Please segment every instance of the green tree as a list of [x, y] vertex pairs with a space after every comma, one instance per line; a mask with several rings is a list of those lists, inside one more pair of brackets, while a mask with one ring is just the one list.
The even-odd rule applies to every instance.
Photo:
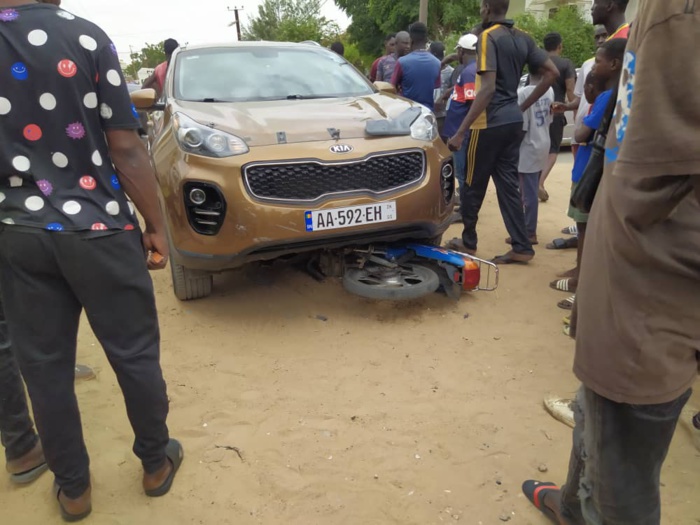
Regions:
[[243, 30], [243, 39], [251, 41], [257, 40], [297, 42], [307, 40], [311, 40], [327, 45], [340, 34], [340, 29], [336, 24], [321, 15], [322, 0], [265, 0], [262, 4], [258, 6], [258, 11]]
[[139, 52], [135, 52], [130, 54], [131, 62], [124, 70], [125, 76], [129, 78], [137, 78], [138, 71], [143, 68], [154, 68], [159, 64], [165, 61], [166, 57], [164, 49], [164, 42], [160, 42], [159, 44], [148, 44]]
[[595, 55], [594, 27], [588, 23], [580, 10], [575, 6], [561, 6], [553, 16], [549, 18], [539, 19], [529, 14], [522, 15], [516, 18], [516, 25], [531, 34], [538, 44], [542, 47], [545, 35], [551, 32], [559, 32], [563, 38], [563, 56], [570, 59], [577, 66]]
[[[352, 23], [348, 30], [349, 39], [358, 45], [359, 50], [363, 53], [376, 55], [382, 53], [383, 39], [386, 34], [408, 29], [409, 25], [418, 19], [420, 0], [403, 0], [399, 2], [392, 0], [336, 0], [336, 4], [352, 17]], [[431, 0], [429, 7], [429, 28], [432, 39], [442, 39], [452, 32], [463, 32], [474, 26], [479, 20], [480, 0]]]

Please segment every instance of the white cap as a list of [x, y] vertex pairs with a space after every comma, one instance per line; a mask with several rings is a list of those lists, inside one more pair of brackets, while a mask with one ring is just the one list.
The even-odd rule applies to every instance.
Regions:
[[478, 36], [471, 34], [466, 34], [459, 39], [456, 49], [461, 48], [467, 50], [476, 51], [476, 45], [478, 41]]

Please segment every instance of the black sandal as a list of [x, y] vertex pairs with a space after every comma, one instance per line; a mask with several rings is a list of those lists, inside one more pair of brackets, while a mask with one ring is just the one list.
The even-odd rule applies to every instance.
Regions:
[[546, 245], [546, 248], [550, 250], [555, 250], [574, 249], [578, 248], [578, 237], [572, 237], [568, 239], [560, 238], [555, 239], [550, 243]]
[[534, 506], [546, 517], [553, 523], [559, 525], [559, 521], [553, 511], [548, 507], [544, 505], [544, 498], [548, 492], [556, 492], [560, 490], [554, 483], [548, 482], [540, 482], [533, 480], [528, 480], [523, 483], [522, 488], [523, 493]]

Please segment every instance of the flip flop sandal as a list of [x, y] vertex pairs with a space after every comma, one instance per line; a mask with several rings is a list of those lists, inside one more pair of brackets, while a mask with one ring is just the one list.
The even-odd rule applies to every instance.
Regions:
[[549, 286], [554, 290], [571, 293], [575, 293], [577, 286], [570, 286], [571, 278], [566, 278], [568, 279], [563, 279], [552, 281]]
[[571, 326], [569, 325], [564, 325], [562, 330], [565, 336], [566, 335], [567, 337], [571, 337]]
[[470, 249], [466, 247], [461, 239], [455, 238], [445, 244], [448, 249], [459, 252], [466, 253], [470, 255], [476, 255], [477, 251], [476, 249]]
[[532, 255], [520, 254], [512, 251], [502, 255], [496, 256], [491, 262], [497, 265], [518, 264], [526, 264], [535, 257]]
[[546, 202], [548, 201], [550, 197], [547, 191], [543, 188], [539, 188], [538, 191], [538, 197], [541, 202]]
[[58, 502], [62, 519], [66, 522], [76, 522], [80, 521], [84, 519], [90, 515], [92, 511], [92, 506], [82, 513], [78, 514], [74, 514], [68, 513], [61, 503], [59, 497], [61, 490], [60, 486], [54, 482], [53, 488], [53, 492], [54, 496]]
[[566, 326], [570, 326], [571, 324], [571, 316], [567, 316], [563, 318], [563, 324]]
[[546, 245], [546, 248], [550, 250], [556, 250], [573, 249], [578, 247], [578, 237], [573, 237], [568, 239], [559, 238], [555, 239], [550, 243]]
[[543, 403], [546, 410], [554, 419], [572, 428], [575, 428], [575, 422], [573, 408], [573, 400], [554, 397], [549, 397], [544, 399]]
[[575, 300], [575, 295], [572, 296], [558, 303], [557, 304], [558, 307], [565, 310], [572, 310]]
[[31, 469], [21, 473], [13, 474], [10, 477], [11, 482], [17, 485], [26, 485], [31, 483], [38, 479], [42, 474], [48, 470], [48, 466], [45, 462]]
[[561, 232], [562, 234], [575, 236], [578, 235], [578, 230], [577, 225], [573, 225], [562, 229]]
[[175, 476], [181, 465], [184, 458], [184, 450], [181, 444], [176, 439], [170, 439], [165, 451], [166, 452], [166, 456], [171, 463], [173, 468], [164, 482], [157, 488], [145, 491], [146, 495], [150, 497], [161, 497], [168, 493], [172, 486]]
[[546, 517], [553, 523], [558, 525], [559, 522], [554, 512], [543, 504], [547, 491], [554, 492], [561, 490], [554, 483], [548, 482], [540, 482], [532, 480], [528, 480], [523, 483], [522, 488], [523, 493], [534, 506]]

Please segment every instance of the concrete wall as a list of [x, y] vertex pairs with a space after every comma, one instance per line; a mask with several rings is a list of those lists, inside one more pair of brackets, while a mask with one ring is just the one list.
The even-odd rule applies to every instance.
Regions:
[[[529, 12], [537, 16], [548, 16], [550, 9], [561, 5], [563, 3], [559, 0], [526, 0], [525, 11]], [[576, 5], [580, 7], [590, 22], [590, 10], [593, 0], [573, 0], [566, 2], [570, 5]], [[640, 0], [630, 0], [627, 10], [627, 19], [631, 21], [636, 17], [639, 1]]]

